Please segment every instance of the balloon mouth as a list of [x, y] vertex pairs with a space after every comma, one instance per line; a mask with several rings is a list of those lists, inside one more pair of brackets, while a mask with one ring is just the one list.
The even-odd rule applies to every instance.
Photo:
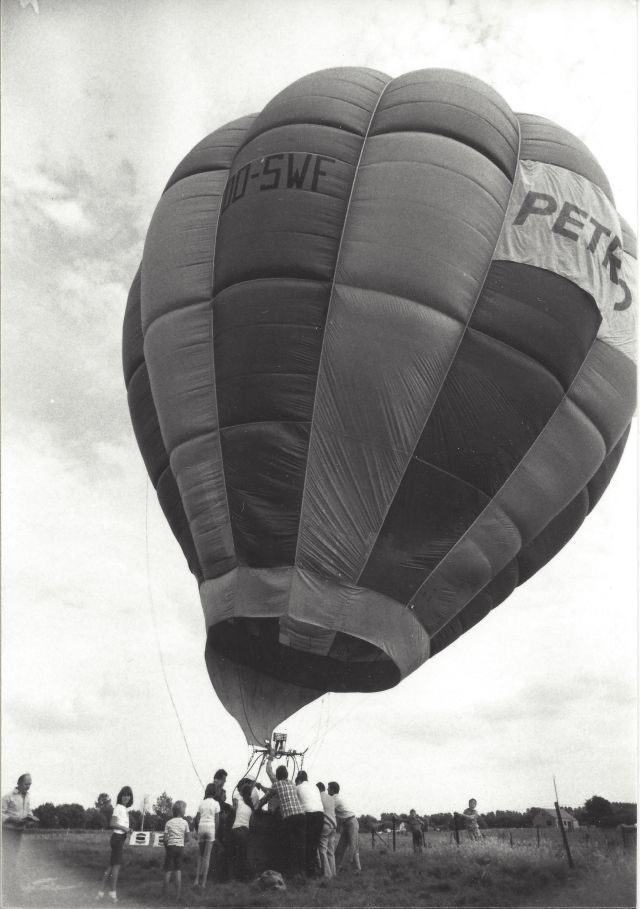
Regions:
[[383, 690], [394, 686], [403, 678], [400, 669], [380, 648], [369, 642], [343, 632], [336, 635], [330, 653], [325, 655], [298, 650], [283, 643], [281, 639], [279, 620], [272, 618], [234, 618], [209, 626], [205, 654], [208, 663], [218, 655], [285, 682], [305, 688], [346, 692], [369, 692]]
[[377, 691], [393, 687], [428, 658], [430, 639], [412, 610], [386, 596], [296, 567], [264, 569], [239, 566], [226, 574], [203, 582], [200, 591], [207, 630], [206, 658], [209, 665], [214, 665], [216, 657], [289, 684], [318, 691]]
[[387, 597], [354, 585], [321, 576], [299, 567], [261, 568], [238, 566], [225, 574], [202, 582], [200, 592], [207, 631], [205, 658], [211, 682], [222, 704], [240, 722], [249, 743], [262, 744], [277, 725], [326, 692], [373, 692], [393, 687], [429, 657], [430, 638], [411, 609]]

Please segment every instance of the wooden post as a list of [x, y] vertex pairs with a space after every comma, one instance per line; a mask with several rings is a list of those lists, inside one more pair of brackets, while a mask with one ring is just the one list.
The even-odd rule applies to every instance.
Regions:
[[536, 826], [537, 844], [538, 849], [540, 846], [540, 830], [539, 826]]
[[455, 811], [453, 815], [454, 829], [455, 839], [458, 846], [460, 845], [460, 840], [458, 826], [457, 814]]
[[565, 850], [567, 854], [568, 862], [570, 868], [574, 867], [565, 828], [564, 827], [560, 810], [559, 804], [556, 800], [555, 805], [558, 823], [561, 833]]
[[375, 832], [372, 828], [371, 833], [371, 848], [374, 849], [375, 847]]
[[509, 834], [510, 840], [510, 845], [512, 849], [513, 847], [513, 835], [511, 830]]
[[393, 814], [392, 821], [392, 844], [393, 852], [397, 851], [396, 850], [396, 818]]

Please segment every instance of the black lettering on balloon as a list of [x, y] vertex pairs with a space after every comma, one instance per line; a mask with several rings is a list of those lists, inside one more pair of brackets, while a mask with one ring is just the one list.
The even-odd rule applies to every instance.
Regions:
[[279, 167], [270, 167], [272, 160], [281, 160], [285, 156], [281, 154], [276, 154], [265, 157], [264, 162], [263, 170], [262, 172], [264, 176], [273, 178], [273, 182], [269, 183], [260, 182], [259, 190], [268, 190], [277, 188], [279, 186], [281, 173]]
[[611, 235], [611, 231], [592, 217], [589, 218], [589, 223], [593, 224], [595, 229], [591, 238], [586, 248], [591, 252], [594, 252], [599, 241], [602, 236], [607, 237]]
[[305, 155], [301, 170], [298, 170], [295, 166], [295, 157], [294, 153], [288, 153], [287, 180], [287, 189], [292, 188], [302, 188], [308, 170], [312, 155], [308, 154]]
[[529, 215], [549, 215], [554, 213], [557, 208], [557, 203], [554, 197], [544, 193], [529, 191], [526, 196], [518, 213], [513, 223], [517, 226], [523, 225]]
[[564, 237], [574, 240], [579, 239], [580, 234], [570, 229], [565, 225], [572, 225], [580, 228], [580, 230], [585, 227], [585, 222], [574, 217], [577, 213], [585, 219], [588, 217], [588, 213], [569, 202], [565, 201], [555, 222], [552, 227], [552, 231]]
[[630, 290], [624, 279], [619, 279], [618, 283], [624, 292], [624, 296], [622, 300], [614, 304], [614, 310], [621, 311], [628, 309], [632, 302], [632, 298]]
[[257, 192], [275, 189], [300, 189], [317, 192], [322, 177], [328, 176], [329, 170], [328, 165], [337, 163], [337, 159], [321, 155], [299, 152], [288, 152], [271, 154], [244, 165], [234, 174], [229, 177], [222, 196], [221, 209], [222, 214], [234, 203]]
[[[231, 201], [236, 202], [244, 196], [247, 186], [250, 170], [250, 164], [247, 164], [240, 169], [235, 176], [235, 183]], [[241, 178], [242, 174], [242, 184], [240, 187]]]
[[222, 198], [221, 207], [221, 212], [225, 212], [231, 202], [232, 190], [235, 178], [231, 176], [226, 183]]
[[319, 155], [318, 155], [315, 162], [311, 187], [312, 192], [317, 190], [318, 181], [320, 176], [326, 176], [326, 171], [321, 170], [322, 162], [331, 163], [335, 163], [335, 159]]
[[614, 235], [606, 250], [602, 265], [609, 268], [609, 276], [611, 281], [616, 284], [620, 284], [618, 274], [622, 267], [622, 261], [620, 257], [614, 255], [615, 251], [622, 248], [621, 240]]

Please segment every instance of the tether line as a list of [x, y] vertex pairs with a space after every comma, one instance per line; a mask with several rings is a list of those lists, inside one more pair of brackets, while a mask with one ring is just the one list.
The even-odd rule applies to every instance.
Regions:
[[184, 729], [182, 725], [177, 707], [170, 688], [158, 632], [150, 575], [149, 531], [148, 524], [149, 482], [148, 477], [145, 487], [145, 544], [147, 587], [148, 602], [151, 615], [157, 649], [161, 668], [167, 692], [175, 714], [188, 756], [197, 779], [204, 790], [204, 784], [199, 775], [192, 756]]

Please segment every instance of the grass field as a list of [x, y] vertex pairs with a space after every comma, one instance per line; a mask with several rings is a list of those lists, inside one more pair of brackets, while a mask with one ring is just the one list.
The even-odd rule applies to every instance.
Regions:
[[[289, 882], [287, 892], [263, 893], [253, 884], [209, 882], [204, 894], [194, 892], [190, 885], [196, 862], [196, 844], [188, 845], [185, 859], [183, 905], [193, 907], [383, 907], [523, 907], [636, 907], [635, 849], [624, 849], [612, 839], [571, 839], [575, 868], [569, 869], [559, 835], [536, 844], [534, 831], [513, 831], [513, 847], [508, 831], [476, 843], [462, 840], [460, 847], [450, 841], [449, 833], [428, 834], [428, 845], [422, 854], [412, 855], [409, 837], [397, 836], [395, 854], [378, 840], [372, 850], [370, 835], [361, 834], [362, 875], [345, 872], [336, 879]], [[25, 836], [21, 858], [27, 872], [25, 891], [19, 905], [35, 909], [76, 909], [95, 905], [94, 898], [109, 853], [107, 833], [57, 833]], [[175, 901], [161, 900], [163, 848], [127, 847], [118, 892], [122, 907], [175, 906]]]

